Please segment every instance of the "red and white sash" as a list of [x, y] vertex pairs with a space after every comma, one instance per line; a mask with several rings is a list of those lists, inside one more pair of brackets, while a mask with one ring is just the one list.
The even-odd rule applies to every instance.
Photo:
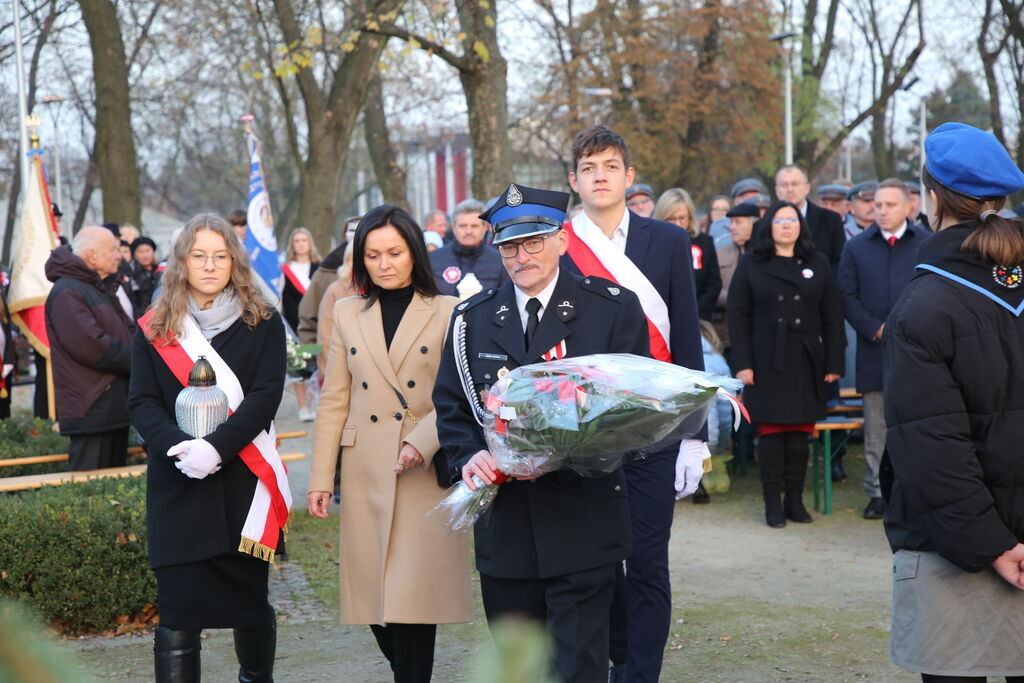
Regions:
[[306, 292], [311, 280], [308, 276], [304, 279], [299, 275], [294, 272], [288, 263], [281, 266], [281, 269], [283, 273], [288, 280], [298, 291], [303, 296]]
[[608, 239], [598, 226], [594, 224], [584, 212], [580, 212], [572, 221], [564, 226], [569, 236], [568, 254], [583, 275], [601, 277], [622, 285], [637, 294], [648, 321], [651, 351], [654, 358], [666, 362], [671, 362], [670, 337], [670, 323], [667, 305], [653, 285], [634, 263]]
[[[272, 422], [270, 429], [262, 431], [237, 454], [258, 479], [251, 504], [242, 530], [238, 550], [255, 556], [272, 563], [281, 532], [286, 526], [292, 501], [286, 470], [277, 449], [274, 426]], [[181, 384], [187, 387], [189, 372], [199, 356], [205, 356], [216, 372], [217, 386], [226, 393], [231, 414], [237, 409], [245, 396], [236, 375], [204, 336], [191, 316], [185, 315], [182, 322], [183, 334], [167, 343], [154, 343], [155, 350]], [[148, 336], [153, 311], [149, 310], [138, 322]]]

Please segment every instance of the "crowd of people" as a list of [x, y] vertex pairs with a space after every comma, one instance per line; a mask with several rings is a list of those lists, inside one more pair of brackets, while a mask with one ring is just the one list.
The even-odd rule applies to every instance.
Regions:
[[[684, 187], [655, 191], [637, 179], [626, 141], [603, 125], [589, 128], [574, 139], [568, 183], [576, 195], [513, 184], [487, 204], [471, 199], [417, 222], [404, 208], [386, 204], [348, 221], [342, 242], [322, 258], [308, 229], [290, 231], [273, 302], [248, 264], [245, 213], [198, 215], [177, 232], [162, 264], [155, 241], [124, 224], [87, 227], [52, 252], [45, 273], [54, 284], [45, 306], [59, 430], [71, 438], [70, 469], [124, 465], [130, 424], [147, 446], [149, 550], [159, 589], [161, 617], [154, 646], [157, 681], [198, 681], [202, 628], [233, 628], [241, 681], [272, 681], [277, 623], [267, 597], [268, 563], [282, 547], [291, 494], [272, 434], [285, 386], [293, 385], [300, 420], [316, 422], [306, 509], [320, 518], [339, 502], [342, 622], [369, 626], [397, 681], [430, 681], [437, 625], [472, 620], [469, 539], [448, 533], [427, 517], [451, 484], [501, 484], [491, 509], [474, 531], [475, 559], [488, 624], [516, 614], [543, 624], [552, 640], [552, 672], [563, 681], [658, 681], [672, 613], [668, 547], [677, 499], [711, 500], [699, 483], [712, 451], [756, 452], [768, 527], [813, 521], [802, 501], [811, 435], [845, 378], [863, 395], [866, 519], [883, 519], [894, 553], [893, 661], [930, 679], [984, 675], [1024, 676], [1019, 646], [1024, 562], [1024, 480], [1016, 453], [1024, 300], [1024, 227], [1005, 210], [1005, 198], [1024, 187], [1024, 176], [991, 134], [949, 123], [929, 135], [924, 185], [930, 211], [921, 211], [921, 184], [898, 179], [819, 185], [815, 203], [807, 171], [792, 163], [776, 170], [770, 190], [759, 178], [743, 178], [701, 210]], [[504, 481], [482, 433], [489, 387], [517, 366], [595, 353], [632, 353], [739, 378], [751, 424], [733, 432], [731, 416], [713, 409], [708, 424], [602, 478], [558, 473]], [[231, 404], [231, 416], [207, 436], [189, 435], [177, 420], [175, 402], [199, 356], [210, 360]], [[324, 348], [303, 370], [286, 370], [286, 335]], [[984, 628], [992, 609], [1000, 613], [998, 638]], [[839, 458], [830, 476], [846, 477]]]

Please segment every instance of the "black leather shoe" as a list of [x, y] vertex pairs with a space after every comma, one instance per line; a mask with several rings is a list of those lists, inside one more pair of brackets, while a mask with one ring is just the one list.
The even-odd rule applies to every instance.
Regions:
[[702, 482], [700, 483], [691, 498], [694, 504], [706, 504], [710, 503], [710, 497]]
[[847, 475], [841, 461], [833, 461], [831, 465], [831, 477], [833, 482], [842, 482], [847, 480]]
[[781, 501], [776, 497], [765, 502], [765, 514], [766, 524], [773, 528], [782, 528], [786, 526], [784, 510]]
[[876, 498], [871, 498], [864, 510], [863, 515], [864, 519], [875, 520], [882, 519], [886, 510], [886, 505], [884, 499], [880, 497]]

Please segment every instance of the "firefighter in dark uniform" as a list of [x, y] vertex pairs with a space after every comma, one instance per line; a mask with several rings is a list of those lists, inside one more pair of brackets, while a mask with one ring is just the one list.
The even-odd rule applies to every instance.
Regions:
[[[474, 487], [473, 477], [492, 484], [496, 467], [485, 441], [481, 424], [486, 418], [481, 400], [491, 385], [513, 368], [549, 359], [601, 353], [650, 354], [646, 318], [636, 295], [613, 282], [596, 277], [582, 278], [559, 268], [559, 258], [567, 249], [567, 236], [561, 228], [570, 195], [513, 185], [481, 217], [493, 226], [495, 242], [511, 280], [498, 289], [487, 289], [456, 306], [433, 394], [440, 445], [447, 452], [452, 483], [462, 479]], [[544, 623], [553, 642], [554, 670], [566, 681], [606, 681], [609, 657], [609, 612], [614, 590], [616, 566], [630, 553], [631, 537], [625, 478], [621, 469], [603, 477], [587, 478], [564, 471], [501, 485], [491, 509], [475, 527], [475, 549], [484, 606], [489, 624], [512, 613]]]

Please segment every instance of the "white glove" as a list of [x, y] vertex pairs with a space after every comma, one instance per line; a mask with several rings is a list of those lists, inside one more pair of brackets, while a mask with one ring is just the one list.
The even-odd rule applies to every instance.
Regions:
[[214, 447], [208, 442], [203, 439], [195, 439], [184, 441], [170, 448], [166, 454], [170, 457], [177, 457], [178, 459], [175, 465], [180, 471], [190, 478], [201, 479], [221, 469], [221, 458]]
[[704, 472], [703, 467], [704, 460], [712, 457], [706, 443], [698, 440], [688, 439], [681, 441], [676, 463], [676, 473], [675, 482], [676, 498], [681, 499], [693, 494], [697, 489]]

